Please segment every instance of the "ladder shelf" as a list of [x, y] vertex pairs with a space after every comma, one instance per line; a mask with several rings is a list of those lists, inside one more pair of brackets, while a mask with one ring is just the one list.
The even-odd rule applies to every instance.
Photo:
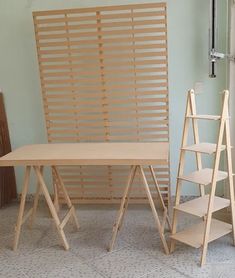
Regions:
[[[209, 196], [208, 194], [201, 197], [196, 198], [192, 200], [185, 202], [174, 207], [174, 209], [175, 209], [179, 211], [200, 217], [203, 217], [207, 215], [207, 211], [209, 202]], [[213, 206], [213, 212], [226, 208], [230, 206], [230, 200], [225, 198], [220, 198], [222, 197], [215, 196]]]
[[[205, 221], [201, 221], [200, 223], [193, 225], [189, 228], [179, 232], [171, 236], [171, 239], [173, 239], [181, 242], [191, 246], [195, 248], [199, 248], [202, 247], [205, 227]], [[216, 219], [212, 219], [211, 224], [210, 234], [209, 235], [208, 242], [211, 242], [223, 236], [232, 232], [232, 225], [222, 221], [220, 221]]]
[[[213, 169], [208, 168], [204, 168], [204, 169], [199, 170], [189, 173], [191, 174], [179, 176], [178, 179], [198, 184], [207, 185], [211, 183], [212, 181]], [[217, 182], [223, 180], [227, 178], [228, 176], [227, 172], [222, 171], [218, 171], [218, 173], [216, 179]]]
[[[200, 144], [196, 144], [188, 146], [182, 147], [181, 151], [182, 150], [194, 152], [197, 152], [206, 154], [210, 155], [215, 153], [216, 151], [216, 146], [218, 145], [211, 143], [198, 143]], [[226, 146], [224, 145], [222, 145], [220, 150], [222, 151], [226, 149]]]
[[[232, 232], [233, 242], [235, 246], [235, 219], [234, 192], [232, 166], [231, 149], [229, 122], [228, 104], [229, 92], [224, 90], [223, 95], [223, 102], [221, 115], [197, 115], [196, 110], [195, 94], [193, 90], [189, 90], [188, 95], [185, 116], [182, 142], [180, 152], [180, 158], [177, 179], [175, 205], [173, 209], [173, 217], [170, 252], [174, 251], [176, 240], [196, 248], [202, 247], [201, 262], [201, 266], [205, 264], [208, 245], [210, 242]], [[211, 120], [219, 122], [219, 130], [216, 144], [204, 142], [200, 144], [198, 126], [198, 120]], [[200, 196], [187, 202], [180, 203], [182, 183], [185, 181], [199, 185], [200, 192]], [[199, 223], [195, 224], [190, 227], [177, 232], [178, 212], [186, 213], [201, 218]], [[185, 158], [186, 152], [194, 152], [196, 159], [196, 163], [197, 169], [189, 174], [184, 174]], [[231, 208], [232, 224], [227, 223], [213, 218], [213, 213], [228, 207]], [[229, 187], [229, 199], [219, 197], [215, 195], [216, 191], [217, 182], [221, 181], [227, 179]], [[214, 163], [213, 168], [203, 168], [201, 154], [213, 155], [214, 159]], [[226, 154], [227, 171], [223, 171], [219, 170], [221, 154], [224, 150]], [[191, 120], [192, 124], [194, 144], [190, 145], [187, 144], [189, 129]], [[205, 186], [210, 185], [207, 189], [209, 189], [209, 194], [205, 195]]]

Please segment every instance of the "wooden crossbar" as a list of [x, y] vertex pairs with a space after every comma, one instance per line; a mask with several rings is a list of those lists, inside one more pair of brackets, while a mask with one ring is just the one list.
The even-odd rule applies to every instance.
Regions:
[[60, 225], [61, 228], [65, 228], [64, 227], [67, 223], [71, 216], [74, 211], [74, 207], [71, 207], [68, 212], [63, 219]]

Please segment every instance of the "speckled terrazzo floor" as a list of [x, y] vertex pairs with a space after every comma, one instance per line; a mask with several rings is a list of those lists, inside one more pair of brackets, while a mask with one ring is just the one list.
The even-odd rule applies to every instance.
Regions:
[[[19, 250], [14, 253], [11, 249], [13, 237], [13, 230], [18, 210], [18, 203], [0, 210], [0, 277], [31, 277], [71, 277], [88, 278], [117, 277], [169, 278], [190, 277], [211, 277], [216, 278], [235, 277], [235, 248], [231, 244], [230, 236], [224, 237], [210, 244], [206, 266], [202, 268], [198, 266], [200, 255], [200, 250], [194, 249], [178, 243], [175, 253], [168, 256], [164, 255], [158, 234], [155, 229], [152, 215], [148, 206], [130, 206], [125, 218], [123, 228], [120, 233], [113, 252], [109, 253], [105, 250], [111, 237], [112, 227], [117, 211], [117, 206], [83, 206], [77, 207], [81, 228], [79, 232], [75, 231], [72, 224], [68, 224], [65, 230], [71, 249], [65, 252], [59, 244], [57, 233], [49, 214], [43, 201], [40, 205], [35, 224], [31, 231], [25, 223], [20, 239]], [[190, 219], [185, 217], [181, 224], [183, 226], [190, 223]]]

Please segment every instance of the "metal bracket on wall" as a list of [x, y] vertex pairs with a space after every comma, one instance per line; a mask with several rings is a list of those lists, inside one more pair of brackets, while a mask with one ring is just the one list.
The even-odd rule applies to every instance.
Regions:
[[217, 52], [213, 49], [212, 51], [211, 49], [210, 55], [211, 61], [216, 62], [218, 60], [223, 59], [227, 59], [231, 61], [234, 61], [235, 63], [235, 56], [230, 54], [226, 54], [218, 52]]
[[[228, 59], [230, 61], [234, 61], [235, 63], [235, 56], [230, 54], [226, 54], [219, 52], [216, 51], [217, 47], [217, 0], [210, 0], [210, 20], [209, 39], [209, 55], [210, 71], [209, 75], [212, 79], [216, 77], [216, 64], [218, 60], [224, 59]], [[233, 0], [233, 5], [235, 2], [235, 0]]]

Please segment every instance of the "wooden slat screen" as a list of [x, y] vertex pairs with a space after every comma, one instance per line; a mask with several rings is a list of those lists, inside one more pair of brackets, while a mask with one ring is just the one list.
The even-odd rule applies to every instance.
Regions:
[[[166, 3], [156, 3], [154, 4], [144, 4], [77, 9], [33, 12], [40, 75], [47, 131], [49, 142], [54, 142], [141, 141], [169, 141], [168, 102], [168, 80]], [[87, 203], [110, 203], [119, 202], [124, 183], [127, 177], [127, 167], [61, 167], [60, 171], [71, 196], [72, 200]], [[156, 172], [165, 200], [169, 198], [169, 166], [156, 165]], [[146, 198], [137, 176], [131, 199], [134, 202], [143, 202]]]

